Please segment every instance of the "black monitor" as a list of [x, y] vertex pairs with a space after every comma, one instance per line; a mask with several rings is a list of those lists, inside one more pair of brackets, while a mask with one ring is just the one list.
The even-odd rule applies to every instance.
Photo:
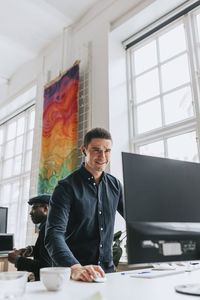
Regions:
[[128, 153], [122, 153], [124, 186], [125, 206], [127, 234], [128, 262], [129, 265], [138, 264], [163, 262], [200, 260], [200, 164], [189, 162], [148, 156]]
[[0, 233], [7, 233], [7, 224], [8, 212], [8, 208], [6, 207], [0, 207]]

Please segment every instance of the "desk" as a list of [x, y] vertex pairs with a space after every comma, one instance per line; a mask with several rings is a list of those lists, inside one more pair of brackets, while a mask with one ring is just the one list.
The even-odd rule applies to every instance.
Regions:
[[6, 254], [1, 254], [0, 257], [0, 262], [3, 262], [3, 266], [2, 271], [8, 271], [8, 255]]
[[36, 282], [28, 283], [26, 293], [23, 298], [23, 300], [59, 300], [63, 299], [70, 300], [83, 300], [95, 293], [99, 291], [101, 293], [103, 300], [149, 300], [196, 300], [195, 296], [184, 295], [175, 292], [174, 287], [176, 285], [181, 285], [187, 283], [200, 283], [200, 270], [195, 270], [194, 272], [189, 272], [157, 278], [150, 279], [140, 278], [132, 278], [128, 275], [122, 275], [119, 273], [107, 274], [107, 281], [104, 283], [88, 283], [72, 281], [66, 282], [66, 284], [62, 290], [57, 292], [48, 292], [43, 285], [42, 282]]

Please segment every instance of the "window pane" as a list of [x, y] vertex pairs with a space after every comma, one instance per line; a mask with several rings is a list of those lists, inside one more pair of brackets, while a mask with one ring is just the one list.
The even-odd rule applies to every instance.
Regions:
[[24, 180], [22, 192], [23, 196], [22, 197], [23, 209], [21, 211], [21, 230], [19, 238], [19, 244], [23, 244], [24, 240], [24, 236], [26, 236], [26, 232], [27, 228], [26, 223], [27, 225], [27, 220], [29, 216], [28, 211], [28, 207], [27, 200], [29, 197], [29, 190], [30, 182], [29, 178], [25, 178]]
[[23, 147], [23, 136], [21, 136], [16, 139], [15, 154], [17, 155], [21, 153], [22, 153]]
[[22, 118], [18, 119], [17, 124], [17, 136], [18, 136], [24, 133], [25, 119], [24, 117], [20, 117]]
[[170, 138], [167, 140], [168, 148], [168, 157], [170, 158], [183, 160], [187, 161], [191, 161], [198, 162], [198, 155], [196, 139], [196, 132], [191, 132], [189, 133], [188, 133], [177, 136]]
[[139, 152], [140, 154], [149, 155], [153, 156], [164, 157], [164, 145], [163, 141], [159, 141], [151, 143], [141, 146], [140, 148], [139, 146]]
[[192, 102], [192, 96], [190, 87], [188, 87], [169, 94], [163, 97], [164, 102], [164, 106], [165, 118], [166, 124], [168, 124], [182, 120], [186, 119], [193, 116], [194, 114]]
[[184, 25], [182, 24], [174, 28], [168, 32], [162, 35], [159, 39], [160, 57], [161, 61], [163, 61], [172, 57], [185, 50], [186, 50], [186, 43], [185, 36]]
[[148, 103], [141, 105], [140, 104], [137, 108], [137, 113], [138, 129], [138, 133], [143, 133], [159, 127], [161, 126], [161, 115], [160, 100], [158, 99], [151, 101]]
[[138, 103], [145, 100], [153, 97], [158, 95], [159, 93], [159, 83], [158, 74], [158, 70], [156, 67], [156, 69], [136, 78], [136, 102]]
[[198, 14], [196, 18], [197, 22], [197, 27], [199, 39], [200, 42], [200, 13], [199, 16]]
[[35, 116], [35, 110], [31, 111], [31, 113], [29, 115], [28, 126], [28, 130], [33, 129], [34, 128]]
[[[17, 202], [11, 202], [9, 206], [8, 223], [8, 232], [12, 233], [15, 232], [16, 232], [17, 216], [18, 216], [17, 212], [17, 208], [18, 208]], [[15, 235], [15, 239], [16, 238], [16, 234], [18, 234], [17, 232]]]
[[27, 149], [32, 149], [33, 139], [33, 131], [30, 131], [27, 136]]
[[164, 92], [177, 87], [190, 81], [189, 69], [188, 64], [188, 60], [187, 55], [183, 55], [161, 66], [162, 81], [163, 89]]
[[14, 154], [14, 149], [15, 141], [13, 140], [9, 142], [5, 145], [5, 159], [6, 159], [13, 156]]
[[0, 144], [4, 143], [3, 142], [3, 129], [0, 129]]
[[20, 173], [22, 164], [22, 155], [18, 155], [20, 156], [16, 156], [14, 160], [14, 172], [13, 170], [14, 175], [16, 175]]
[[[28, 179], [27, 177], [24, 181], [23, 190], [23, 197], [25, 200], [25, 204], [27, 204], [27, 200], [29, 196], [30, 181], [29, 177]], [[28, 209], [28, 206], [27, 207]]]
[[134, 52], [134, 59], [135, 73], [136, 75], [156, 65], [157, 63], [157, 57], [156, 44], [155, 40], [135, 51]]
[[11, 184], [6, 184], [2, 186], [1, 195], [1, 205], [4, 206], [8, 206], [9, 204], [10, 197], [11, 193]]
[[9, 140], [13, 139], [15, 137], [16, 133], [16, 122], [13, 122], [8, 125], [7, 135], [6, 139]]
[[6, 160], [3, 165], [3, 178], [6, 178], [11, 177], [12, 173], [13, 159], [8, 159], [10, 160]]
[[25, 171], [30, 171], [31, 167], [31, 157], [32, 151], [28, 151], [26, 154], [25, 163]]

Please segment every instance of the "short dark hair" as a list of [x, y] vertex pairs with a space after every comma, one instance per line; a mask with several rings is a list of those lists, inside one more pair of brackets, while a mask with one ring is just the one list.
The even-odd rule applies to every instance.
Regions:
[[92, 129], [86, 133], [85, 137], [84, 138], [84, 147], [87, 148], [92, 139], [96, 138], [107, 139], [112, 141], [112, 138], [110, 132], [109, 132], [103, 128], [94, 128]]

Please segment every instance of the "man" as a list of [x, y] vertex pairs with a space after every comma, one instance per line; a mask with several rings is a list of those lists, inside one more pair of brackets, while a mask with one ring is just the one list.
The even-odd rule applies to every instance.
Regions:
[[[46, 249], [44, 245], [45, 229], [46, 220], [48, 212], [50, 196], [48, 195], [40, 195], [29, 199], [28, 204], [32, 206], [30, 213], [31, 218], [34, 224], [39, 224], [39, 234], [35, 246], [28, 246], [28, 247], [13, 251], [8, 254], [8, 260], [15, 265], [18, 271], [24, 271], [33, 272], [35, 276], [35, 280], [39, 280], [39, 276], [40, 268], [46, 267], [50, 267], [52, 265], [51, 260]], [[27, 258], [29, 256], [33, 256], [33, 259]]]
[[80, 168], [58, 183], [53, 193], [50, 204], [50, 208], [47, 222], [45, 243], [52, 260], [54, 266], [71, 266], [71, 278], [75, 280], [80, 280], [90, 282], [99, 275], [104, 277], [104, 272], [113, 272], [114, 268], [112, 256], [112, 247], [114, 224], [116, 209], [123, 215], [122, 192], [122, 188], [120, 182], [113, 176], [104, 172], [105, 169], [109, 163], [112, 144], [112, 139], [110, 133], [101, 128], [95, 128], [88, 132], [84, 139], [84, 144], [80, 147], [85, 157], [85, 161]]

